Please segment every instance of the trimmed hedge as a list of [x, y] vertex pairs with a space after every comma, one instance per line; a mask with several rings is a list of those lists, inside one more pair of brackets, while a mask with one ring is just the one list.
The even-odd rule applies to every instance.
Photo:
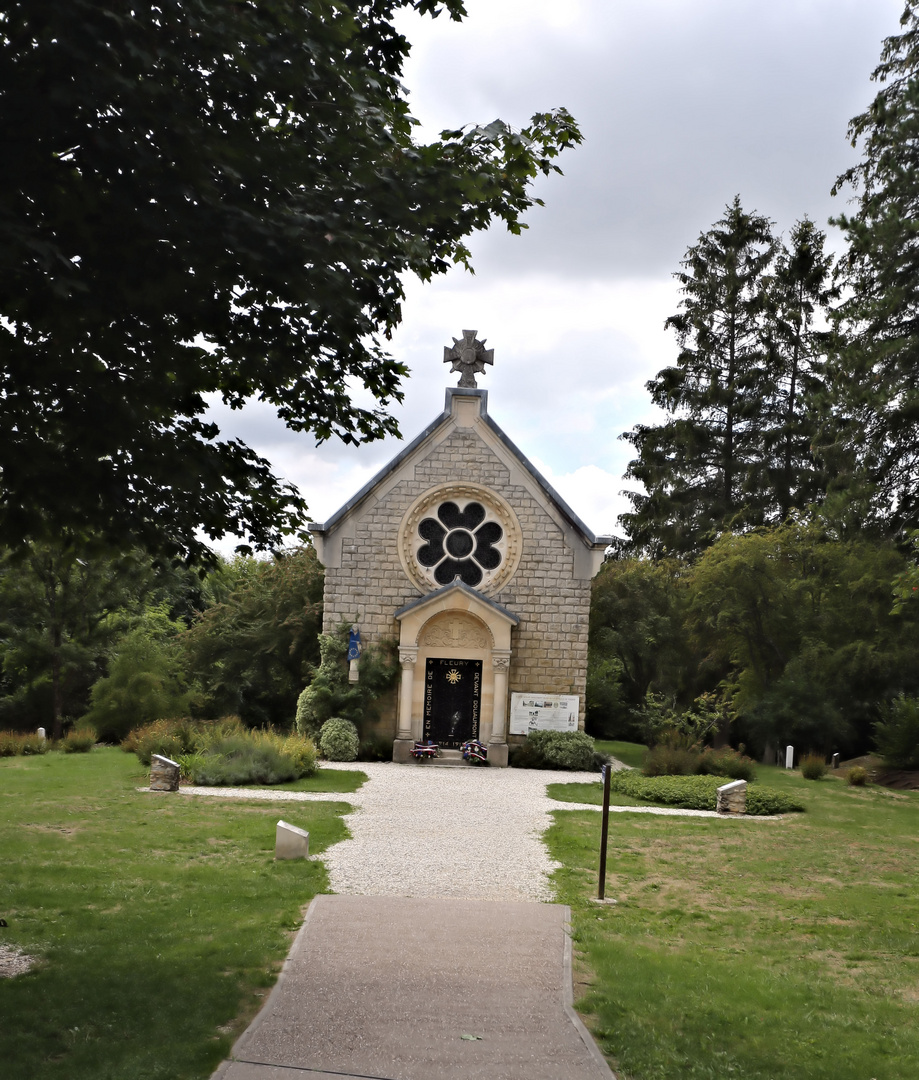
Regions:
[[[611, 775], [611, 790], [642, 800], [687, 809], [709, 810], [714, 811], [716, 807], [718, 787], [730, 782], [731, 778], [700, 775], [646, 777], [633, 770], [624, 770]], [[747, 814], [757, 816], [779, 814], [804, 810], [804, 806], [782, 792], [752, 785], [747, 788]]]
[[510, 764], [514, 767], [522, 768], [579, 771], [597, 771], [608, 758], [596, 752], [594, 739], [582, 732], [566, 732], [538, 730], [530, 733], [525, 743], [511, 749]]

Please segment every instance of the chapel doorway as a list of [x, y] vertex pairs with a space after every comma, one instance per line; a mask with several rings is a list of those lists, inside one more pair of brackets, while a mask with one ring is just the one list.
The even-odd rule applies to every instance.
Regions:
[[447, 749], [459, 749], [468, 739], [478, 739], [481, 713], [482, 679], [482, 660], [430, 657], [426, 659], [424, 691], [423, 736], [425, 741], [430, 740]]

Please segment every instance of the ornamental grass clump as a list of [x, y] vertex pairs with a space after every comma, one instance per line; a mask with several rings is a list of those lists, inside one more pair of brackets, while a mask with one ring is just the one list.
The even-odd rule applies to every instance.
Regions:
[[749, 782], [755, 780], [755, 762], [742, 753], [743, 747], [737, 750], [727, 747], [717, 748], [706, 748], [702, 753], [696, 768], [697, 774], [727, 777], [736, 780], [741, 779]]
[[850, 786], [863, 787], [867, 784], [868, 774], [866, 769], [860, 766], [852, 766], [845, 774], [846, 783]]
[[322, 725], [319, 736], [319, 748], [323, 757], [331, 761], [349, 762], [357, 759], [360, 743], [357, 727], [350, 721], [336, 716], [328, 720]]
[[37, 734], [2, 731], [0, 735], [0, 757], [24, 756], [45, 754], [49, 748], [49, 742]]
[[279, 733], [272, 730], [248, 730], [238, 716], [228, 716], [215, 721], [196, 723], [187, 720], [157, 721], [131, 732], [122, 747], [133, 751], [144, 764], [149, 765], [152, 754], [161, 754], [178, 762], [184, 779], [191, 783], [207, 786], [284, 783], [310, 775], [316, 770], [317, 751], [313, 741], [296, 733]]
[[97, 733], [95, 729], [87, 725], [82, 725], [68, 731], [60, 741], [59, 746], [65, 753], [86, 753], [92, 750], [97, 741]]
[[812, 780], [820, 780], [827, 774], [827, 766], [824, 756], [817, 754], [807, 754], [801, 761], [800, 766], [802, 775], [805, 779]]
[[663, 739], [648, 752], [642, 770], [645, 776], [686, 776], [695, 774], [698, 770], [702, 755], [691, 737], [681, 733], [673, 732]]
[[134, 753], [144, 765], [150, 766], [153, 753], [175, 760], [181, 755], [194, 752], [194, 724], [188, 719], [161, 719], [132, 729], [120, 745], [125, 752]]

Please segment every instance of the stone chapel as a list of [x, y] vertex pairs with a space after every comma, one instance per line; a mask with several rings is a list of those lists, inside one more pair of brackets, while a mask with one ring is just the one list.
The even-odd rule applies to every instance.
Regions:
[[476, 739], [487, 746], [490, 765], [507, 765], [509, 740], [525, 736], [518, 714], [536, 717], [567, 702], [569, 727], [583, 729], [591, 579], [599, 569], [612, 538], [593, 535], [488, 414], [488, 395], [474, 380], [494, 358], [472, 330], [465, 332], [443, 356], [461, 376], [458, 387], [447, 389], [444, 411], [326, 523], [309, 525], [324, 572], [324, 632], [348, 623], [358, 629], [363, 646], [396, 638], [402, 679], [383, 717], [380, 733], [394, 736], [394, 761], [411, 762], [414, 743], [431, 740], [455, 755], [465, 740]]

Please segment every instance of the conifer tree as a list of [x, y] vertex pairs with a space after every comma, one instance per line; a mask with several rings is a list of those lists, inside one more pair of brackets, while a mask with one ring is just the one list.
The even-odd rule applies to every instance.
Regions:
[[851, 473], [842, 477], [848, 502], [857, 505], [857, 524], [890, 533], [919, 525], [919, 212], [919, 4], [908, 0], [901, 19], [902, 33], [885, 39], [879, 65], [871, 77], [882, 86], [869, 108], [850, 122], [848, 135], [854, 146], [861, 143], [863, 159], [836, 180], [834, 194], [849, 185], [856, 191], [855, 212], [841, 215], [833, 222], [845, 230], [849, 246], [842, 267], [847, 296], [838, 313], [847, 334], [846, 344], [833, 359], [835, 437], [826, 448], [855, 463]]
[[726, 208], [724, 215], [687, 253], [677, 277], [682, 287], [681, 310], [664, 324], [676, 331], [680, 351], [675, 365], [660, 372], [647, 386], [655, 404], [668, 413], [663, 425], [639, 425], [623, 435], [639, 454], [628, 466], [626, 478], [642, 482], [646, 493], [626, 492], [634, 509], [620, 518], [631, 549], [657, 555], [697, 552], [712, 542], [723, 529], [762, 522], [767, 509], [762, 487], [764, 402], [769, 396], [769, 357], [767, 347], [765, 277], [777, 247], [768, 218], [744, 211], [738, 195]]
[[763, 437], [768, 506], [767, 517], [780, 523], [822, 498], [825, 484], [824, 470], [814, 452], [826, 405], [826, 353], [830, 338], [829, 327], [831, 304], [839, 294], [832, 277], [832, 257], [825, 252], [825, 234], [806, 216], [792, 227], [788, 245], [780, 244], [768, 288], [770, 367], [772, 374], [769, 399], [764, 402], [765, 423]]

